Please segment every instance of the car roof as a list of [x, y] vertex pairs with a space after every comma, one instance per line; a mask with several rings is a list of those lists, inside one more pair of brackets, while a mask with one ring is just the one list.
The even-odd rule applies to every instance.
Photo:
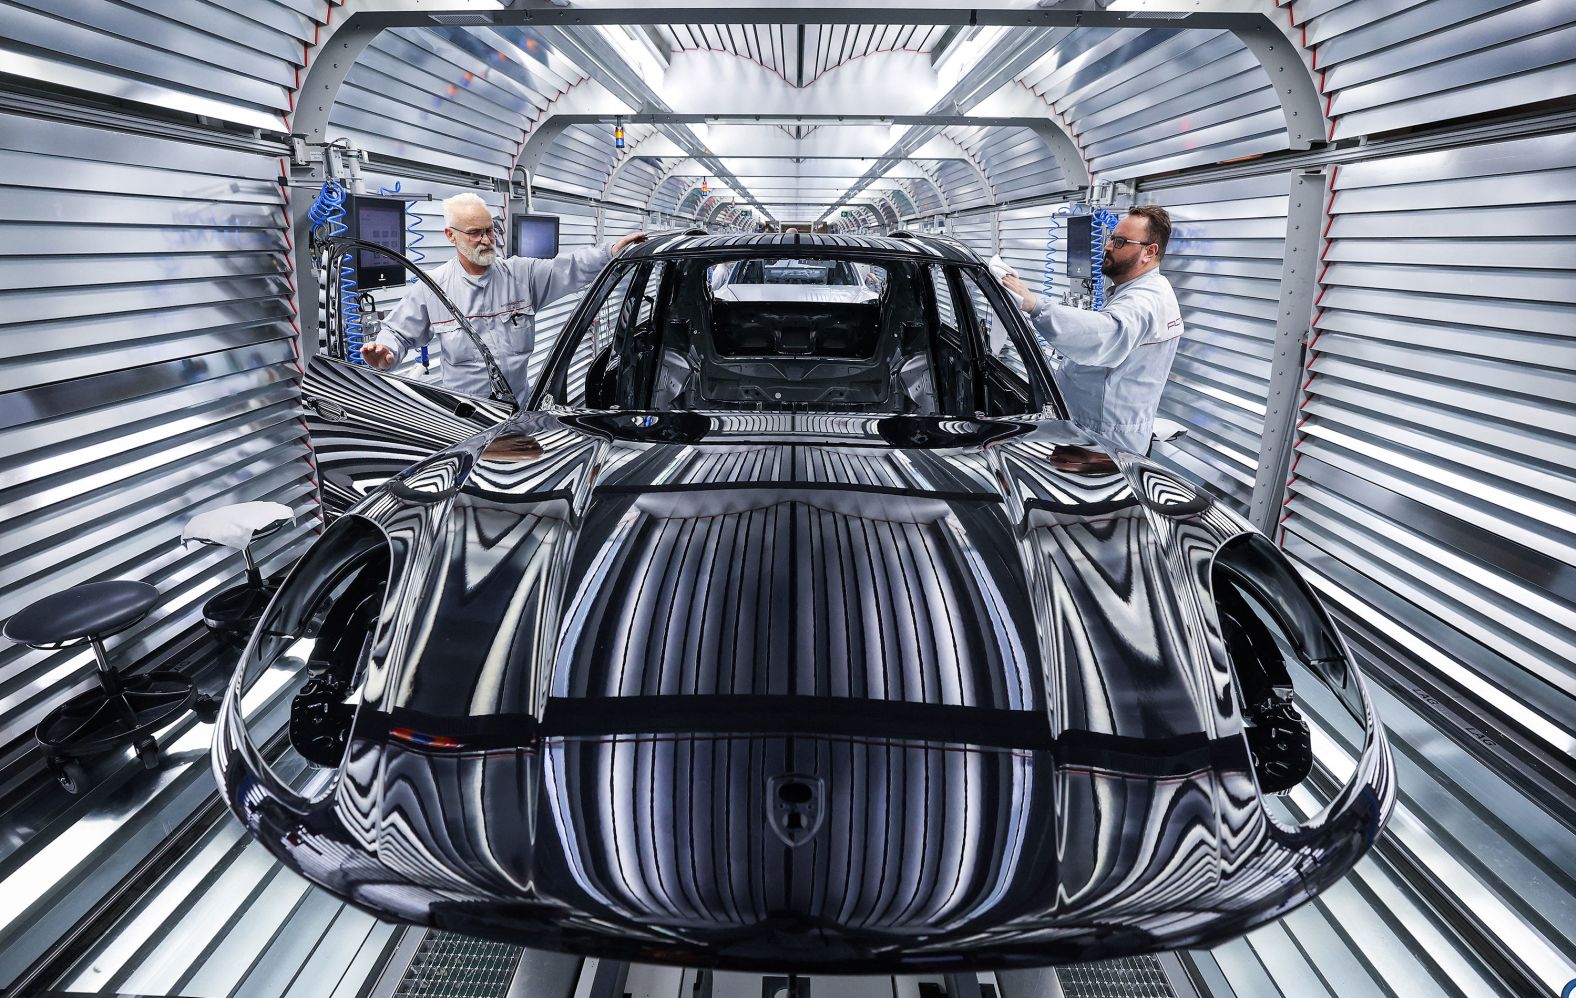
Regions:
[[660, 258], [684, 255], [708, 255], [738, 251], [778, 253], [786, 257], [822, 254], [843, 256], [864, 254], [911, 257], [927, 261], [983, 265], [979, 257], [965, 245], [949, 238], [934, 235], [906, 234], [898, 236], [878, 236], [798, 233], [735, 233], [692, 235], [682, 232], [658, 233], [645, 242], [628, 248], [620, 256], [621, 260], [651, 257]]

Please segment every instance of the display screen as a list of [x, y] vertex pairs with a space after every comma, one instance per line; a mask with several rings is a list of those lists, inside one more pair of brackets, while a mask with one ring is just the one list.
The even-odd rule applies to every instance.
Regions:
[[557, 216], [518, 214], [511, 217], [511, 251], [513, 255], [526, 257], [549, 258], [555, 257], [559, 250], [559, 220]]
[[1093, 217], [1088, 215], [1076, 215], [1066, 218], [1066, 237], [1067, 277], [1072, 278], [1092, 278], [1093, 249], [1092, 245], [1093, 231]]
[[[355, 229], [351, 234], [360, 239], [376, 243], [401, 253], [405, 250], [405, 203], [402, 199], [356, 196], [351, 211]], [[405, 267], [391, 256], [360, 248], [356, 254], [357, 283], [362, 289], [402, 285], [406, 281]]]

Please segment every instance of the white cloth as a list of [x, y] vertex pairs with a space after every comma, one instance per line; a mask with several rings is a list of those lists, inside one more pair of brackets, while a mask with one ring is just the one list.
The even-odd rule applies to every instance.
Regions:
[[223, 506], [197, 514], [189, 519], [183, 528], [182, 545], [195, 541], [217, 544], [243, 550], [250, 544], [256, 532], [282, 521], [286, 523], [293, 521], [294, 515], [290, 507], [277, 502], [255, 501]]
[[[611, 260], [611, 241], [598, 246], [587, 247], [549, 259], [512, 257], [496, 260], [481, 276], [467, 274], [456, 257], [428, 274], [469, 320], [522, 405], [526, 404], [530, 390], [529, 363], [535, 339], [535, 314], [537, 309], [586, 287]], [[398, 305], [383, 322], [375, 341], [393, 350], [396, 364], [407, 350], [421, 348], [437, 336], [441, 342], [443, 387], [451, 391], [487, 397], [492, 391], [485, 363], [454, 317], [424, 283], [411, 285]]]
[[999, 282], [1009, 276], [1018, 276], [1016, 271], [997, 254], [992, 256], [986, 265]]

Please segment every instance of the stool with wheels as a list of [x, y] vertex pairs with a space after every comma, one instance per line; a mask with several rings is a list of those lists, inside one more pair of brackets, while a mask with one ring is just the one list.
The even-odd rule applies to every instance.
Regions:
[[55, 650], [89, 643], [94, 652], [99, 688], [78, 695], [52, 709], [35, 727], [35, 736], [48, 753], [45, 763], [64, 789], [73, 794], [81, 790], [84, 774], [81, 758], [132, 746], [145, 769], [157, 768], [160, 754], [154, 732], [191, 709], [203, 720], [211, 723], [217, 716], [218, 700], [199, 695], [190, 679], [170, 671], [124, 676], [110, 664], [103, 640], [140, 622], [156, 604], [159, 594], [152, 585], [131, 581], [104, 581], [84, 584], [37, 600], [7, 620], [3, 636], [36, 649]]
[[252, 544], [275, 533], [294, 520], [291, 508], [276, 502], [259, 501], [233, 504], [206, 511], [190, 518], [183, 530], [182, 541], [234, 548], [241, 552], [246, 564], [246, 581], [223, 590], [207, 600], [203, 608], [204, 622], [224, 646], [235, 648], [244, 645], [268, 604], [276, 587], [265, 580], [253, 556]]

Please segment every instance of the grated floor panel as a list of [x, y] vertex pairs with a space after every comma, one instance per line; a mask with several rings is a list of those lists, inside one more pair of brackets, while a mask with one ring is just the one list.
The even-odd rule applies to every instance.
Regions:
[[504, 998], [523, 952], [519, 947], [483, 940], [448, 932], [432, 931], [425, 936], [392, 998]]
[[1175, 994], [1168, 981], [1159, 962], [1153, 957], [1136, 957], [1082, 964], [1059, 968], [1057, 975], [1066, 998], [1175, 998]]

